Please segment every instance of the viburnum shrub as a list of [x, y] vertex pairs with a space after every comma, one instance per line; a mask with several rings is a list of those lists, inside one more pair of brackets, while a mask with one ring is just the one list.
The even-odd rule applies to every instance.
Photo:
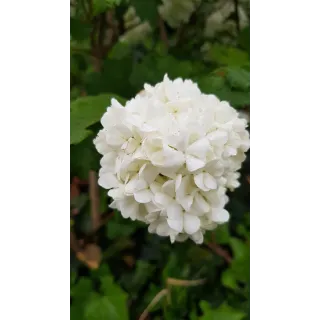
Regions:
[[127, 320], [131, 319], [250, 320], [250, 157], [249, 142], [250, 122], [250, 0], [71, 0], [70, 7], [70, 271], [70, 320]]
[[98, 182], [104, 189], [110, 189], [107, 195], [113, 199], [110, 207], [119, 210], [124, 218], [141, 221], [148, 224], [148, 232], [170, 237], [171, 242], [182, 241], [191, 238], [196, 244], [202, 244], [206, 230], [212, 230], [229, 219], [229, 212], [224, 208], [228, 201], [227, 190], [233, 190], [239, 186], [239, 170], [245, 158], [245, 153], [249, 148], [249, 134], [246, 129], [247, 123], [227, 101], [220, 101], [214, 94], [203, 94], [194, 81], [178, 78], [172, 81], [165, 75], [163, 81], [153, 86], [145, 83], [143, 92], [138, 94], [123, 106], [114, 98], [101, 120], [102, 128], [94, 141], [96, 148], [102, 156]]

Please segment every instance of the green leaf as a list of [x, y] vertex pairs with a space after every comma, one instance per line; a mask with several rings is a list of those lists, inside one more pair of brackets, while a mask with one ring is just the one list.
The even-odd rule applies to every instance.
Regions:
[[232, 272], [233, 276], [236, 280], [240, 281], [243, 283], [248, 283], [250, 279], [250, 249], [249, 244], [236, 238], [231, 238], [230, 243], [233, 253], [233, 259], [230, 268], [230, 272]]
[[123, 291], [121, 287], [116, 284], [111, 276], [105, 276], [101, 278], [101, 289], [104, 295], [102, 302], [104, 306], [108, 308], [108, 313], [105, 309], [105, 314], [106, 312], [110, 316], [105, 319], [111, 319], [109, 320], [115, 319], [124, 320], [129, 319], [128, 313], [127, 300], [127, 294]]
[[174, 79], [178, 77], [185, 78], [189, 78], [193, 75], [195, 71], [194, 66], [191, 61], [178, 60], [173, 57], [168, 55], [164, 56], [152, 55], [150, 54], [144, 58], [141, 62], [134, 65], [130, 79], [130, 83], [135, 87], [137, 91], [143, 88], [144, 83], [148, 83], [152, 85], [156, 84], [157, 82], [162, 81], [165, 74], [169, 74], [168, 75], [170, 79]]
[[[120, 59], [113, 59], [109, 58], [104, 61], [103, 65], [103, 69], [100, 73], [96, 72], [88, 71], [84, 78], [85, 84], [85, 89], [89, 96], [94, 96], [106, 93], [111, 92], [115, 95], [127, 98], [130, 98], [138, 92], [130, 87], [129, 79], [132, 69], [132, 57], [128, 55]], [[139, 87], [139, 91], [141, 90]]]
[[157, 1], [155, 0], [130, 0], [131, 3], [135, 8], [137, 16], [140, 17], [141, 21], [143, 21], [147, 20], [152, 26], [156, 25], [158, 15], [157, 8]]
[[121, 282], [125, 288], [130, 294], [130, 298], [131, 297], [135, 298], [139, 292], [140, 289], [145, 285], [152, 275], [156, 267], [147, 262], [139, 260], [138, 260], [136, 264], [136, 266], [135, 270], [133, 274], [126, 274], [122, 277]]
[[215, 44], [213, 45], [212, 45], [207, 53], [207, 59], [208, 59], [217, 64], [223, 66], [245, 66], [249, 65], [249, 57], [248, 53], [244, 51], [237, 48], [225, 46], [223, 45]]
[[70, 121], [70, 144], [76, 144], [82, 141], [92, 133], [91, 131], [86, 128], [94, 124], [100, 120], [107, 107], [111, 104], [111, 99], [115, 98], [121, 103], [123, 103], [123, 99], [117, 96], [110, 94], [103, 94], [96, 96], [90, 96], [78, 98], [78, 99], [71, 102]]
[[229, 225], [227, 224], [222, 224], [217, 227], [214, 232], [215, 236], [215, 241], [219, 244], [228, 244], [230, 240]]
[[250, 52], [250, 28], [249, 26], [245, 28], [241, 31], [241, 32], [239, 36], [238, 42], [242, 48], [246, 50], [248, 52]]
[[210, 304], [209, 303], [205, 301], [200, 301], [200, 306], [203, 312], [203, 316], [200, 317], [199, 320], [241, 320], [245, 318], [246, 314], [242, 311], [234, 309], [231, 307], [227, 305], [222, 305], [215, 309], [211, 308]]
[[88, 174], [90, 170], [98, 171], [99, 168], [100, 154], [97, 152], [93, 143], [93, 137], [88, 137], [79, 143], [74, 145], [70, 145], [70, 155], [71, 175], [79, 177], [81, 179], [88, 179]]
[[90, 24], [86, 23], [83, 22], [73, 18], [70, 18], [70, 32], [73, 40], [80, 40], [78, 41], [85, 40], [90, 34], [91, 28]]
[[236, 108], [239, 107], [244, 107], [250, 104], [250, 92], [233, 91], [230, 89], [224, 88], [220, 90], [217, 90], [215, 93], [221, 100], [228, 101], [231, 105], [232, 106]]
[[238, 260], [241, 259], [247, 259], [245, 258], [249, 257], [249, 245], [242, 241], [236, 238], [231, 238], [230, 243], [231, 247], [233, 251], [234, 258]]
[[80, 302], [81, 302], [87, 298], [88, 293], [92, 291], [92, 283], [90, 279], [86, 277], [81, 277], [78, 282], [71, 287], [71, 294], [75, 301], [75, 303]]
[[237, 280], [236, 279], [234, 275], [234, 274], [231, 269], [227, 269], [222, 273], [221, 280], [222, 284], [226, 287], [234, 290], [238, 288]]
[[226, 77], [230, 85], [234, 88], [236, 88], [242, 90], [248, 90], [250, 86], [250, 73], [246, 70], [242, 68], [238, 67], [230, 67], [225, 71], [227, 72]]
[[99, 14], [120, 4], [122, 0], [92, 0], [93, 12], [94, 15], [98, 15]]
[[106, 229], [107, 237], [112, 240], [121, 237], [127, 237], [131, 235], [133, 233], [141, 226], [139, 222], [126, 219], [123, 218], [120, 213], [117, 213], [108, 223], [106, 227]]
[[223, 77], [213, 76], [204, 77], [197, 80], [198, 85], [200, 89], [203, 93], [216, 95], [220, 100], [228, 101], [233, 107], [243, 107], [250, 104], [250, 95], [249, 91], [245, 92], [232, 90], [227, 84]]
[[86, 304], [84, 310], [84, 320], [117, 320], [128, 319], [128, 317], [123, 317], [122, 315], [124, 310], [123, 307], [127, 308], [124, 304], [124, 306], [116, 304], [116, 306], [107, 296], [100, 296], [97, 294], [93, 294], [90, 300]]

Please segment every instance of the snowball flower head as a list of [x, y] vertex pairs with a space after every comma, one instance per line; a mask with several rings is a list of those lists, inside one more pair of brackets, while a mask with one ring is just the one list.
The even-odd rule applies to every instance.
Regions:
[[123, 106], [114, 98], [101, 120], [103, 128], [94, 141], [97, 151], [103, 155], [99, 175], [99, 185], [108, 190], [108, 194], [113, 200], [111, 207], [120, 211], [123, 217], [142, 221], [149, 225], [149, 232], [170, 237], [171, 242], [191, 239], [198, 244], [203, 243], [203, 235], [206, 230], [213, 230], [217, 225], [228, 221], [230, 215], [224, 208], [229, 199], [225, 191], [239, 187], [239, 170], [249, 147], [249, 134], [246, 129], [247, 123], [245, 119], [241, 119], [237, 111], [230, 106], [228, 102], [221, 101], [215, 96], [201, 93], [196, 83], [179, 78], [172, 81], [166, 75], [162, 81], [154, 86], [145, 84], [143, 93], [130, 100]]

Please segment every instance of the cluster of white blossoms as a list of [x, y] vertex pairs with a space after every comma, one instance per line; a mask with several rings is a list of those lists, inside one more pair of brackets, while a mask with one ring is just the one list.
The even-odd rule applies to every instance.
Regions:
[[105, 189], [112, 189], [107, 193], [113, 200], [111, 207], [119, 210], [124, 218], [142, 221], [149, 225], [149, 232], [170, 237], [171, 241], [183, 241], [190, 238], [198, 244], [202, 243], [205, 230], [213, 230], [217, 225], [228, 221], [230, 215], [224, 208], [229, 199], [225, 191], [239, 187], [239, 170], [249, 147], [249, 134], [246, 129], [247, 121], [239, 117], [238, 112], [225, 101], [220, 101], [216, 96], [201, 93], [196, 83], [178, 78], [172, 81], [166, 75], [162, 81], [154, 86], [145, 84], [143, 93], [130, 100], [123, 106], [114, 98], [101, 120], [103, 127], [94, 141], [97, 151], [103, 155], [98, 183]]
[[162, 0], [162, 5], [159, 6], [158, 9], [160, 16], [173, 28], [177, 28], [183, 23], [188, 23], [190, 18], [192, 14], [196, 9], [199, 4], [200, 4], [201, 0]]
[[[236, 23], [234, 19], [230, 19], [230, 16], [235, 13], [236, 9], [235, 2], [232, 0], [220, 0], [215, 3], [212, 12], [206, 20], [204, 31], [205, 36], [209, 38], [215, 38], [220, 33], [227, 32], [231, 35], [236, 36], [237, 34], [237, 27]], [[248, 14], [249, 10], [247, 9], [246, 5], [249, 0], [240, 0], [237, 7], [240, 30], [244, 28], [249, 24], [249, 18]], [[223, 36], [222, 39], [226, 39]]]
[[151, 33], [152, 29], [148, 21], [141, 22], [141, 21], [140, 17], [136, 14], [136, 9], [132, 6], [130, 6], [123, 16], [125, 32], [120, 38], [120, 42], [126, 43], [132, 45], [142, 42], [147, 38], [150, 33]]

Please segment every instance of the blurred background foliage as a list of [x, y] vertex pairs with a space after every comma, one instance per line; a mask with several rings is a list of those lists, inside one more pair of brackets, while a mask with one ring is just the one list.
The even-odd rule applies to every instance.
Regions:
[[228, 100], [245, 117], [249, 117], [250, 93], [250, 2], [246, 0], [70, 0], [70, 95], [71, 99], [70, 118], [71, 185], [70, 218], [71, 267], [70, 272], [71, 320], [125, 320], [129, 319], [204, 320], [249, 320], [249, 264], [249, 182], [249, 153], [242, 169], [241, 187], [230, 194], [228, 207], [232, 220], [206, 235], [205, 243], [199, 247], [190, 241], [171, 245], [169, 239], [149, 234], [144, 224], [123, 219], [120, 213], [107, 208], [109, 201], [105, 191], [98, 187], [96, 183], [100, 157], [94, 148], [92, 141], [100, 127], [99, 120], [113, 96], [124, 103], [143, 89], [143, 83], [154, 84], [162, 80], [165, 73], [171, 78], [181, 77], [196, 80], [202, 92], [215, 94], [221, 99]]

